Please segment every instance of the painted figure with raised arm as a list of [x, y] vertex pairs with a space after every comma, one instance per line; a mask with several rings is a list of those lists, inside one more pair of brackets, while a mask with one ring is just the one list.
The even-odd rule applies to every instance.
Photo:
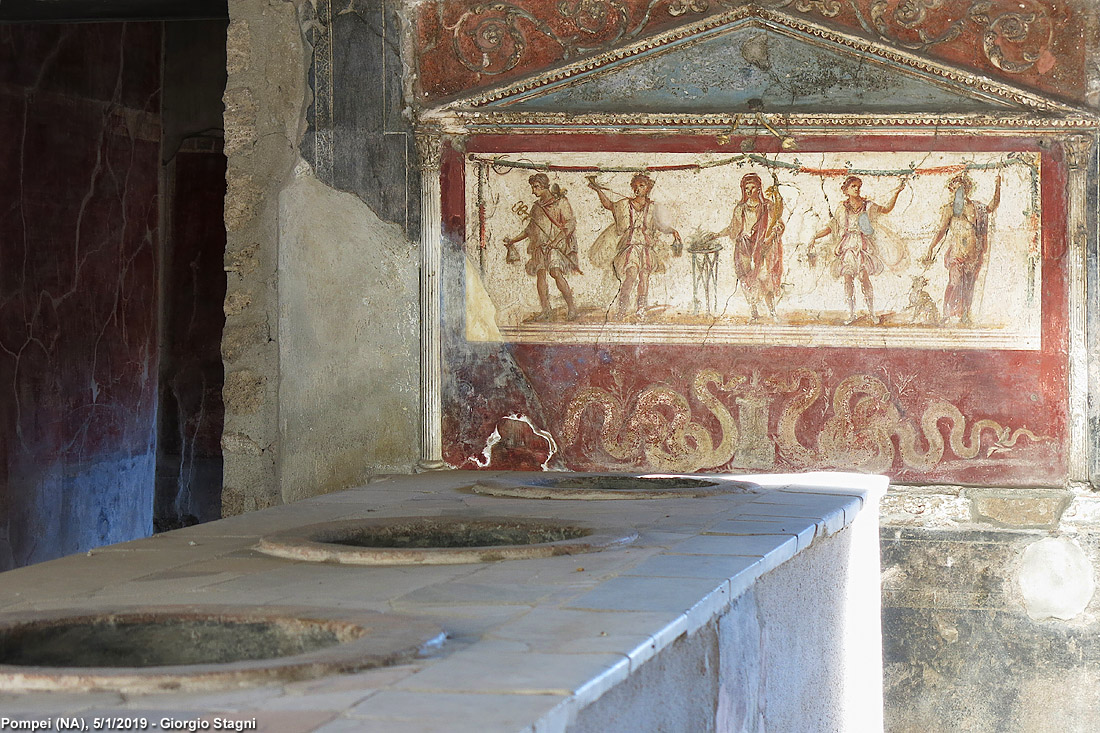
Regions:
[[938, 248], [946, 242], [944, 264], [948, 272], [948, 283], [945, 291], [943, 309], [943, 322], [947, 324], [970, 325], [971, 311], [977, 279], [985, 260], [989, 242], [990, 217], [999, 205], [1001, 193], [1001, 177], [998, 173], [993, 198], [987, 206], [970, 198], [975, 184], [968, 174], [960, 173], [949, 180], [946, 186], [951, 200], [942, 207], [940, 225], [926, 254], [919, 262], [926, 268], [933, 264]]
[[573, 293], [565, 275], [582, 273], [577, 258], [576, 221], [572, 209], [563, 190], [556, 184], [550, 185], [549, 177], [543, 173], [537, 173], [528, 178], [535, 201], [528, 212], [523, 207], [527, 222], [523, 231], [503, 242], [508, 251], [507, 262], [519, 262], [519, 257], [513, 248], [517, 242], [528, 239], [527, 252], [529, 256], [525, 266], [527, 274], [535, 277], [541, 310], [537, 320], [550, 320], [551, 316], [548, 276], [554, 280], [566, 304], [566, 316], [570, 321], [577, 317]]
[[598, 194], [601, 205], [612, 213], [615, 222], [599, 237], [596, 248], [600, 240], [613, 235], [616, 249], [612, 262], [614, 273], [620, 282], [617, 298], [617, 316], [620, 321], [629, 314], [632, 295], [636, 316], [644, 316], [648, 303], [649, 282], [651, 274], [663, 272], [665, 267], [659, 234], [670, 234], [673, 239], [673, 254], [679, 256], [682, 251], [682, 239], [677, 230], [665, 222], [658, 207], [649, 196], [656, 182], [646, 174], [638, 173], [630, 180], [633, 196], [612, 200], [607, 189], [596, 181], [594, 176], [588, 176], [589, 186]]
[[894, 191], [888, 204], [882, 205], [861, 196], [862, 179], [851, 175], [842, 182], [841, 191], [846, 198], [834, 211], [830, 223], [814, 235], [810, 244], [809, 253], [812, 259], [814, 243], [825, 236], [832, 235], [831, 270], [834, 277], [842, 278], [844, 282], [846, 302], [849, 313], [845, 326], [856, 321], [855, 281], [859, 280], [871, 322], [880, 323], [874, 304], [874, 293], [871, 277], [884, 271], [884, 264], [877, 245], [875, 225], [878, 218], [892, 211], [905, 184], [904, 179]]

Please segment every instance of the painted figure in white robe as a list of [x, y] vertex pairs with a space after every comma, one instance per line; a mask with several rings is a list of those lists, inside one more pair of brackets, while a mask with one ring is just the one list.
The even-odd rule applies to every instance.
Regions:
[[855, 281], [859, 281], [871, 322], [876, 324], [881, 321], [875, 309], [873, 288], [871, 277], [880, 273], [885, 269], [876, 234], [876, 220], [893, 210], [905, 185], [904, 179], [894, 191], [889, 203], [882, 205], [863, 197], [861, 193], [862, 180], [855, 176], [848, 176], [842, 184], [840, 189], [846, 198], [835, 210], [828, 225], [815, 234], [810, 244], [810, 255], [812, 259], [814, 243], [821, 238], [832, 235], [830, 253], [832, 276], [843, 279], [848, 315], [845, 326], [857, 321], [855, 291]]
[[678, 231], [664, 220], [659, 208], [649, 195], [656, 183], [648, 176], [640, 173], [633, 176], [631, 182], [632, 196], [613, 200], [605, 187], [597, 183], [594, 176], [588, 177], [589, 185], [598, 195], [602, 206], [613, 214], [614, 222], [599, 237], [593, 247], [594, 251], [604, 249], [608, 241], [614, 241], [615, 253], [611, 261], [613, 271], [620, 284], [616, 302], [617, 320], [624, 320], [630, 312], [633, 297], [635, 315], [644, 317], [648, 304], [649, 281], [652, 274], [664, 272], [666, 268], [660, 234], [670, 234], [673, 239], [672, 252], [678, 257], [682, 251], [682, 240]]

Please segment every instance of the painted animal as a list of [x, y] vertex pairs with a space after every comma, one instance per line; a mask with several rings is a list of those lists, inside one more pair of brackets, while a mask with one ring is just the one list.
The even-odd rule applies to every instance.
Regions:
[[905, 309], [909, 323], [920, 325], [937, 325], [941, 323], [939, 312], [934, 299], [925, 290], [928, 284], [928, 279], [920, 275], [912, 277], [912, 284], [908, 296], [908, 303]]
[[[929, 471], [943, 460], [947, 447], [957, 458], [970, 459], [980, 455], [984, 433], [993, 435], [986, 455], [1009, 450], [1024, 436], [1033, 442], [1048, 440], [1023, 426], [1014, 430], [990, 418], [970, 422], [958, 407], [942, 399], [934, 398], [927, 404], [918, 423], [904, 415], [886, 384], [870, 375], [852, 375], [841, 381], [832, 392], [830, 416], [824, 422], [813, 447], [803, 444], [797, 436], [797, 427], [804, 414], [825, 395], [821, 375], [811, 370], [803, 368], [793, 371], [786, 379], [776, 378], [771, 382], [778, 391], [792, 393], [779, 418], [776, 438], [780, 455], [799, 468], [840, 468], [884, 473], [892, 468], [898, 455], [906, 467], [919, 471]], [[945, 420], [949, 425], [946, 441], [941, 427]]]
[[725, 380], [715, 369], [699, 370], [693, 379], [692, 393], [718, 423], [721, 432], [717, 445], [706, 426], [694, 420], [690, 403], [679, 393], [666, 385], [652, 385], [642, 390], [628, 412], [626, 400], [602, 388], [587, 387], [577, 391], [568, 404], [561, 432], [564, 443], [569, 446], [579, 440], [582, 422], [591, 407], [602, 414], [599, 432], [601, 448], [616, 460], [631, 465], [643, 465], [654, 470], [688, 472], [723, 466], [731, 460], [739, 439], [738, 429], [729, 410], [710, 389], [712, 383], [720, 392], [732, 392], [747, 380], [742, 376]]

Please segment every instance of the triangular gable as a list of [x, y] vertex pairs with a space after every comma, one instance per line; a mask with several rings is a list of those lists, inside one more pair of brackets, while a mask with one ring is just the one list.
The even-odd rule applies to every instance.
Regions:
[[504, 108], [510, 111], [617, 112], [734, 112], [762, 110], [795, 113], [828, 109], [840, 112], [930, 112], [946, 110], [969, 112], [1013, 108], [1003, 100], [976, 97], [963, 91], [933, 84], [910, 71], [881, 64], [876, 58], [842, 49], [814, 45], [754, 22], [691, 42], [669, 46], [616, 65], [607, 66], [570, 81], [547, 86], [486, 105], [487, 109]]
[[453, 111], [586, 114], [733, 113], [762, 111], [769, 113], [829, 112], [875, 114], [935, 113], [939, 112], [996, 114], [1037, 112], [1081, 114], [1079, 110], [1027, 91], [1002, 84], [880, 44], [833, 31], [800, 18], [750, 5], [694, 23], [592, 57], [442, 105], [424, 116]]

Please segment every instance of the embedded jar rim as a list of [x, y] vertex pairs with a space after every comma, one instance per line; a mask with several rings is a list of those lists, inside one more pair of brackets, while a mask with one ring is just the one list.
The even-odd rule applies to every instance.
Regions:
[[[637, 539], [637, 532], [631, 529], [602, 527], [587, 522], [510, 516], [401, 516], [385, 518], [349, 519], [314, 524], [275, 533], [261, 539], [255, 549], [269, 555], [302, 561], [362, 565], [474, 564], [510, 560], [531, 559], [596, 552], [629, 544]], [[490, 525], [509, 525], [537, 529], [557, 530], [578, 529], [584, 533], [572, 538], [524, 544], [491, 544], [462, 547], [404, 547], [360, 546], [335, 542], [334, 538], [366, 529], [384, 530], [392, 527], [415, 526], [444, 530], [451, 526], [473, 524]]]
[[332, 631], [336, 643], [296, 654], [234, 661], [142, 666], [73, 666], [0, 663], [0, 691], [59, 691], [82, 692], [107, 690], [128, 693], [207, 691], [316, 678], [339, 673], [388, 666], [408, 661], [442, 644], [446, 637], [437, 625], [414, 617], [363, 610], [293, 606], [270, 606], [258, 607], [206, 604], [114, 607], [102, 609], [58, 609], [0, 614], [0, 635], [27, 630], [94, 625], [217, 621], [226, 625], [263, 623], [285, 627], [304, 626]]

